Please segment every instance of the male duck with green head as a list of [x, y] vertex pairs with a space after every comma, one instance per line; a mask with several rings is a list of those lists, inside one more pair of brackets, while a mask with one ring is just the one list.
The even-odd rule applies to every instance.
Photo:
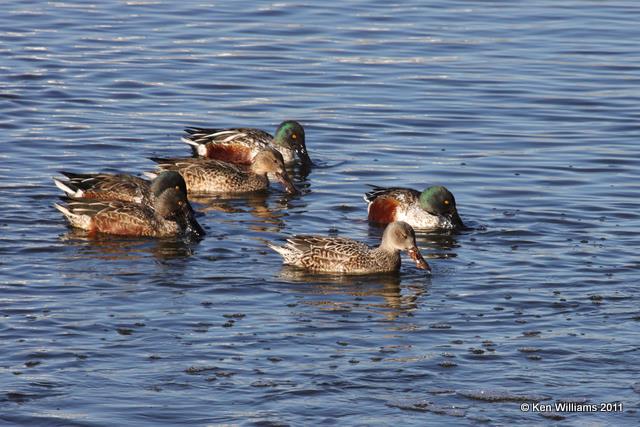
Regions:
[[305, 143], [305, 133], [301, 124], [293, 120], [286, 120], [279, 125], [274, 136], [260, 129], [250, 128], [234, 128], [224, 129], [202, 128], [185, 128], [187, 135], [181, 140], [192, 146], [194, 154], [203, 157], [239, 164], [250, 164], [255, 155], [266, 148], [273, 148], [279, 151], [282, 155], [286, 164], [293, 164], [297, 163], [308, 168], [312, 163], [307, 151]]
[[415, 228], [424, 229], [463, 229], [464, 225], [458, 213], [454, 196], [449, 190], [442, 186], [431, 186], [421, 192], [407, 188], [385, 188], [373, 186], [373, 190], [365, 194], [364, 199], [368, 204], [368, 220], [374, 223], [386, 224], [396, 221], [403, 221]]

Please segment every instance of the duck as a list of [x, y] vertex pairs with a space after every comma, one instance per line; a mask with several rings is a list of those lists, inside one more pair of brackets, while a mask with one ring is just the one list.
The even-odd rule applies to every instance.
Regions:
[[201, 237], [206, 234], [195, 218], [194, 212], [187, 199], [186, 192], [178, 185], [174, 185], [176, 176], [163, 174], [151, 186], [156, 190], [150, 202], [137, 202], [117, 200], [100, 200], [85, 198], [63, 197], [64, 204], [55, 203], [54, 207], [62, 213], [72, 227], [87, 230], [91, 236], [101, 233], [127, 236], [150, 237], [165, 237], [185, 234]]
[[279, 151], [287, 165], [299, 164], [305, 168], [313, 165], [306, 148], [304, 127], [296, 120], [285, 120], [276, 128], [275, 137], [263, 130], [254, 128], [232, 128], [222, 129], [191, 127], [185, 128], [186, 136], [182, 137], [183, 142], [190, 145], [195, 156], [210, 158], [237, 164], [250, 164], [253, 157], [266, 148], [273, 148]]
[[[150, 158], [157, 163], [160, 171], [174, 171], [180, 173], [185, 180], [189, 194], [234, 193], [239, 193], [259, 191], [267, 189], [269, 185], [268, 175], [273, 175], [284, 187], [286, 192], [294, 194], [298, 191], [290, 178], [285, 167], [282, 155], [276, 150], [267, 148], [259, 152], [252, 160], [251, 164], [247, 167], [217, 160], [205, 158]], [[148, 173], [149, 177], [154, 177], [156, 173]]]
[[408, 223], [400, 221], [396, 221], [391, 223], [385, 228], [380, 245], [376, 247], [370, 247], [363, 243], [348, 238], [319, 236], [315, 235], [295, 235], [287, 239], [287, 243], [281, 246], [270, 242], [268, 247], [280, 254], [283, 258], [283, 263], [316, 272], [347, 274], [367, 274], [391, 272], [398, 271], [401, 263], [400, 256], [400, 251], [405, 249], [416, 264], [417, 268], [431, 271], [430, 267], [423, 257], [416, 243], [414, 230]]
[[418, 229], [434, 229], [449, 230], [465, 228], [457, 210], [455, 198], [451, 192], [444, 186], [430, 186], [421, 192], [408, 188], [395, 187], [387, 188], [372, 185], [373, 189], [364, 195], [364, 199], [368, 204], [368, 220], [373, 223], [386, 224], [396, 221], [403, 221]]
[[160, 174], [152, 182], [133, 175], [116, 173], [77, 173], [60, 171], [67, 179], [53, 178], [55, 185], [69, 197], [76, 199], [87, 199], [109, 201], [119, 201], [152, 205], [157, 195], [167, 188], [174, 187], [186, 194], [187, 190], [185, 181], [179, 173], [172, 171]]

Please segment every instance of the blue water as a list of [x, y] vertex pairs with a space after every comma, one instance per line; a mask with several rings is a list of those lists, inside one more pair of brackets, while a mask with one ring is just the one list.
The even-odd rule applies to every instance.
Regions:
[[[636, 1], [539, 1], [517, 2], [438, 1], [307, 3], [168, 1], [55, 2], [10, 0], [0, 3], [0, 305], [0, 424], [5, 425], [87, 426], [228, 425], [481, 425], [637, 425], [640, 387], [639, 293], [640, 201], [640, 8]], [[289, 198], [277, 186], [264, 196], [199, 199], [193, 202], [208, 235], [202, 242], [91, 237], [71, 230], [52, 205], [60, 194], [50, 179], [60, 170], [141, 172], [154, 168], [149, 156], [189, 156], [180, 139], [184, 126], [255, 126], [272, 132], [282, 119], [298, 119], [305, 127], [309, 152], [317, 165], [308, 176], [296, 176], [303, 195]], [[434, 270], [429, 278], [406, 258], [399, 275], [341, 279], [306, 275], [281, 266], [281, 259], [264, 244], [294, 233], [337, 234], [376, 244], [382, 231], [366, 222], [365, 184], [423, 187], [443, 183], [455, 194], [461, 216], [472, 229], [458, 234], [420, 234], [418, 243]], [[581, 403], [620, 402], [624, 410], [613, 413], [522, 413], [520, 405], [538, 400], [551, 404], [563, 400]]]

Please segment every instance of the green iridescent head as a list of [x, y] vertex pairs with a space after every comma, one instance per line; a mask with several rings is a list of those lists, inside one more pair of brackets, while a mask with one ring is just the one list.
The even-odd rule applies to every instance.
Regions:
[[424, 190], [421, 194], [419, 200], [421, 208], [433, 215], [447, 217], [455, 228], [463, 228], [464, 225], [458, 213], [454, 196], [448, 189], [443, 186], [433, 186]]
[[174, 171], [164, 171], [157, 176], [151, 183], [150, 189], [155, 196], [159, 196], [161, 193], [170, 188], [174, 188], [179, 191], [186, 195], [187, 193], [187, 189], [186, 184], [182, 176], [178, 172]]
[[311, 160], [307, 152], [305, 141], [305, 134], [304, 129], [301, 124], [293, 120], [287, 120], [280, 124], [276, 131], [274, 141], [277, 145], [289, 148], [293, 150], [299, 158], [303, 165], [311, 165]]
[[154, 209], [163, 217], [177, 222], [183, 228], [186, 233], [191, 234], [197, 237], [203, 237], [206, 233], [196, 220], [194, 211], [187, 199], [187, 189], [186, 184], [183, 178], [178, 172], [172, 171], [164, 171], [155, 178], [151, 184], [151, 190], [155, 197]]

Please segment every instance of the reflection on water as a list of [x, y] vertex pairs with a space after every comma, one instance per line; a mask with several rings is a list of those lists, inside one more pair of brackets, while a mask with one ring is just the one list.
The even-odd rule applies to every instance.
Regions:
[[426, 252], [425, 257], [431, 259], [442, 259], [456, 257], [457, 255], [456, 250], [460, 248], [459, 237], [459, 232], [449, 230], [447, 231], [440, 231], [428, 233], [416, 233], [416, 240], [420, 249], [424, 248]]
[[[205, 213], [217, 212], [231, 215], [227, 219], [239, 223], [246, 222], [252, 230], [266, 232], [278, 232], [285, 227], [284, 219], [288, 216], [287, 211], [290, 207], [290, 202], [294, 197], [285, 193], [275, 194], [268, 191], [237, 194], [205, 195], [190, 195], [190, 200], [196, 204], [195, 210]], [[252, 219], [247, 218], [243, 213], [248, 213]]]
[[275, 196], [266, 191], [234, 194], [233, 193], [212, 195], [202, 194], [204, 195], [193, 194], [189, 196], [189, 200], [198, 204], [198, 210], [204, 212], [215, 211], [229, 213], [233, 213], [248, 212], [259, 218], [274, 218], [285, 215], [284, 211], [289, 207], [288, 202], [292, 198], [284, 194]]
[[188, 257], [193, 255], [194, 247], [199, 243], [199, 239], [191, 239], [187, 237], [161, 238], [136, 238], [103, 234], [89, 235], [86, 230], [72, 229], [59, 238], [68, 244], [78, 248], [78, 256], [107, 260], [129, 260], [133, 261], [151, 254], [159, 260], [165, 260]]
[[[436, 230], [427, 232], [420, 230], [415, 230], [416, 242], [422, 253], [425, 259], [440, 259], [456, 257], [456, 251], [460, 246], [458, 241], [461, 235], [470, 233], [470, 230], [461, 231], [451, 230]], [[377, 245], [380, 241], [385, 227], [377, 224], [369, 223], [368, 232], [368, 238]]]
[[[382, 315], [388, 320], [392, 320], [416, 310], [423, 297], [427, 295], [427, 289], [430, 284], [430, 278], [426, 276], [419, 277], [408, 275], [402, 275], [402, 281], [400, 273], [377, 274], [371, 275], [349, 275], [317, 274], [292, 266], [284, 265], [277, 277], [293, 292], [298, 293], [304, 297], [303, 303], [320, 307], [324, 310], [333, 311], [364, 309]], [[344, 296], [351, 296], [356, 298], [346, 300]], [[291, 282], [298, 285], [290, 287]]]
[[[640, 166], [637, 41], [640, 37], [635, 2], [467, 2], [402, 1], [372, 9], [370, 2], [242, 2], [167, 1], [65, 2], [0, 2], [0, 51], [1, 55], [0, 123], [5, 141], [0, 157], [0, 341], [6, 344], [0, 354], [0, 423], [19, 425], [308, 425], [325, 424], [358, 425], [524, 425], [545, 423], [540, 414], [522, 413], [516, 400], [538, 397], [624, 403], [624, 413], [561, 413], [550, 417], [567, 425], [637, 425], [640, 355], [638, 349], [638, 274]], [[312, 170], [290, 170], [300, 194], [288, 197], [277, 183], [263, 194], [198, 198], [193, 204], [208, 235], [199, 243], [175, 239], [132, 239], [67, 231], [65, 220], [51, 205], [59, 195], [50, 178], [62, 169], [139, 173], [154, 167], [147, 157], [189, 157], [189, 147], [180, 141], [183, 125], [274, 128], [285, 118], [303, 122]], [[339, 235], [378, 246], [383, 228], [369, 225], [362, 196], [368, 183], [419, 189], [428, 184], [443, 184], [453, 191], [464, 223], [473, 228], [456, 233], [417, 232], [417, 243], [433, 269], [432, 277], [416, 269], [404, 253], [399, 274], [364, 277], [313, 275], [282, 266], [282, 258], [264, 245], [292, 234]]]
[[307, 191], [311, 183], [310, 184], [309, 176], [314, 168], [323, 167], [323, 163], [314, 162], [314, 166], [304, 166], [300, 165], [290, 166], [292, 165], [287, 166], [287, 170], [294, 182], [298, 190], [304, 193]]

